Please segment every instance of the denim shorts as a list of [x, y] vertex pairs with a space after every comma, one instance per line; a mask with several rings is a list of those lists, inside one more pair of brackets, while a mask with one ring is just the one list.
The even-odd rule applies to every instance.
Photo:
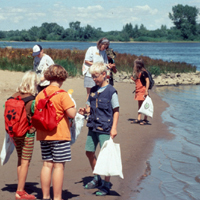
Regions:
[[84, 79], [84, 87], [87, 88], [91, 88], [96, 85], [93, 79], [91, 78], [93, 77], [89, 77], [85, 76]]
[[56, 163], [66, 162], [67, 161], [71, 161], [71, 149], [70, 142], [68, 141], [40, 141], [41, 146], [42, 160], [45, 161], [52, 161]]
[[105, 141], [110, 139], [110, 135], [108, 134], [106, 134], [95, 132], [91, 130], [88, 131], [88, 132], [85, 148], [85, 150], [91, 152], [95, 152], [96, 148], [99, 142], [100, 146], [100, 149]]

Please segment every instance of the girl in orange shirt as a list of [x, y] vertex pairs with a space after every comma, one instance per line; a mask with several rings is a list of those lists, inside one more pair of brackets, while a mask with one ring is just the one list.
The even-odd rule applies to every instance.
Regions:
[[[145, 68], [143, 60], [140, 58], [139, 58], [134, 61], [133, 74], [135, 75], [131, 76], [131, 78], [135, 83], [136, 84], [135, 95], [135, 100], [139, 101], [138, 102], [138, 110], [139, 110], [142, 104], [145, 99], [145, 98], [148, 94], [149, 82], [148, 73]], [[148, 123], [147, 116], [145, 115], [143, 120], [141, 120], [141, 113], [138, 113], [138, 118], [130, 123], [138, 123], [141, 125], [147, 124]]]
[[[50, 190], [51, 180], [52, 178], [54, 200], [62, 200], [62, 190], [64, 174], [64, 167], [66, 161], [71, 161], [71, 155], [70, 142], [71, 138], [70, 131], [70, 127], [68, 118], [74, 118], [76, 114], [76, 109], [74, 103], [67, 92], [61, 92], [50, 98], [56, 110], [57, 116], [60, 117], [64, 112], [64, 116], [55, 129], [51, 131], [45, 131], [37, 129], [37, 140], [40, 140], [41, 146], [43, 165], [41, 172], [41, 183], [43, 195], [43, 199], [50, 199]], [[44, 78], [49, 81], [50, 81], [50, 85], [44, 89], [48, 96], [59, 90], [63, 83], [66, 79], [68, 75], [67, 71], [63, 67], [59, 65], [52, 65], [44, 72]], [[43, 90], [36, 96], [36, 106], [40, 99], [44, 99], [45, 97]]]

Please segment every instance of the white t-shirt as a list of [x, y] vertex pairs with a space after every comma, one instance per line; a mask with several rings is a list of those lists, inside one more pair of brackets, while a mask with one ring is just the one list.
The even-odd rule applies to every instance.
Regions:
[[[33, 69], [37, 74], [39, 78], [42, 78], [44, 76], [44, 72], [47, 68], [53, 64], [54, 64], [54, 62], [51, 58], [51, 57], [45, 54], [44, 53], [42, 58], [37, 57], [37, 55], [34, 59], [33, 64]], [[38, 85], [42, 86], [46, 86], [50, 84], [50, 82], [46, 80], [42, 82]]]
[[[85, 61], [85, 60], [93, 62], [93, 63], [98, 62], [104, 62], [106, 65], [108, 62], [108, 60], [107, 55], [105, 49], [104, 51], [100, 51], [97, 47], [98, 46], [91, 46], [93, 47], [89, 47], [85, 55], [85, 58], [84, 63]], [[88, 70], [85, 76], [91, 77], [91, 74], [89, 72], [89, 70]]]

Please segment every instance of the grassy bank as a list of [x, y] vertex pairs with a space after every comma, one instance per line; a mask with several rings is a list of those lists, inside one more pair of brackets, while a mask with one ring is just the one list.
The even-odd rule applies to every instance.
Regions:
[[[33, 68], [33, 64], [32, 49], [18, 49], [0, 48], [0, 69], [4, 70], [17, 71], [22, 71], [24, 72]], [[80, 75], [85, 54], [85, 50], [81, 50], [75, 49], [74, 50], [66, 49], [62, 50], [58, 49], [52, 49], [44, 49], [44, 52], [50, 56], [56, 63], [62, 65], [68, 72], [70, 76]], [[160, 59], [152, 59], [146, 56], [141, 56], [143, 59], [148, 70], [153, 74], [158, 75], [162, 73], [181, 73], [196, 72], [196, 66], [191, 65], [191, 64], [176, 62], [171, 61], [171, 62], [164, 61]], [[118, 71], [132, 72], [133, 62], [138, 56], [129, 54], [122, 54], [118, 53], [115, 60], [117, 67]]]

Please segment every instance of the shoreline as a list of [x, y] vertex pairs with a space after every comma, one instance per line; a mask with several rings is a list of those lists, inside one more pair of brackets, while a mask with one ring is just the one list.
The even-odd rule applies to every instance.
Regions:
[[[110, 41], [110, 43], [200, 43], [200, 41], [129, 41], [125, 42], [117, 41]], [[47, 40], [43, 41], [8, 41], [0, 40], [0, 42], [17, 42], [15, 43], [20, 42], [34, 42], [32, 43], [36, 42], [34, 43], [43, 42], [63, 42], [61, 43], [65, 42], [63, 43], [67, 42], [65, 43], [70, 42], [78, 42], [85, 43], [83, 42], [88, 43], [97, 43], [97, 41], [59, 41], [61, 40], [57, 41], [45, 41]]]
[[[134, 88], [134, 85], [129, 83], [115, 83], [114, 87], [117, 89], [119, 97], [120, 109], [120, 116], [117, 130], [118, 134], [114, 141], [115, 143], [119, 143], [121, 148], [121, 153], [123, 168], [124, 179], [117, 177], [111, 177], [111, 181], [113, 185], [111, 191], [111, 195], [104, 197], [105, 200], [128, 199], [135, 197], [139, 190], [138, 185], [142, 176], [144, 175], [146, 167], [146, 162], [151, 155], [153, 151], [156, 140], [164, 139], [169, 140], [173, 138], [173, 135], [169, 133], [166, 125], [162, 123], [161, 113], [168, 107], [168, 104], [161, 99], [153, 88], [153, 91], [150, 91], [150, 95], [155, 105], [156, 105], [153, 119], [149, 118], [150, 124], [142, 126], [138, 124], [131, 124], [130, 120], [137, 118], [137, 101], [134, 100], [134, 95], [132, 92]], [[84, 150], [86, 135], [87, 137], [87, 127], [84, 126], [79, 137], [74, 145], [72, 145], [72, 161], [67, 163], [65, 169], [65, 174], [63, 186], [63, 196], [64, 200], [69, 199], [85, 199], [89, 200], [100, 199], [93, 194], [97, 190], [86, 190], [82, 187], [93, 176]], [[1, 178], [0, 185], [1, 190], [0, 197], [5, 200], [13, 199], [17, 184], [16, 164], [17, 160], [16, 153], [15, 151], [6, 165], [0, 167], [0, 174]], [[26, 188], [28, 192], [37, 195], [38, 199], [41, 199], [40, 171], [42, 166], [40, 147], [39, 141], [35, 141], [33, 156], [30, 166], [28, 177], [27, 176]], [[1, 97], [0, 102], [0, 107], [3, 114], [3, 105], [5, 101], [10, 95], [14, 93], [15, 88], [19, 84], [24, 73], [20, 72], [1, 71], [0, 76], [1, 80], [0, 85], [0, 93]], [[66, 90], [73, 88], [74, 92], [72, 95], [77, 104], [77, 108], [84, 106], [85, 102], [86, 92], [83, 86], [83, 79], [79, 78], [68, 78], [61, 87]], [[0, 127], [4, 130], [4, 120], [2, 114], [1, 119]], [[2, 147], [4, 132], [3, 130], [0, 139], [0, 147]], [[99, 147], [96, 151], [98, 156]]]

